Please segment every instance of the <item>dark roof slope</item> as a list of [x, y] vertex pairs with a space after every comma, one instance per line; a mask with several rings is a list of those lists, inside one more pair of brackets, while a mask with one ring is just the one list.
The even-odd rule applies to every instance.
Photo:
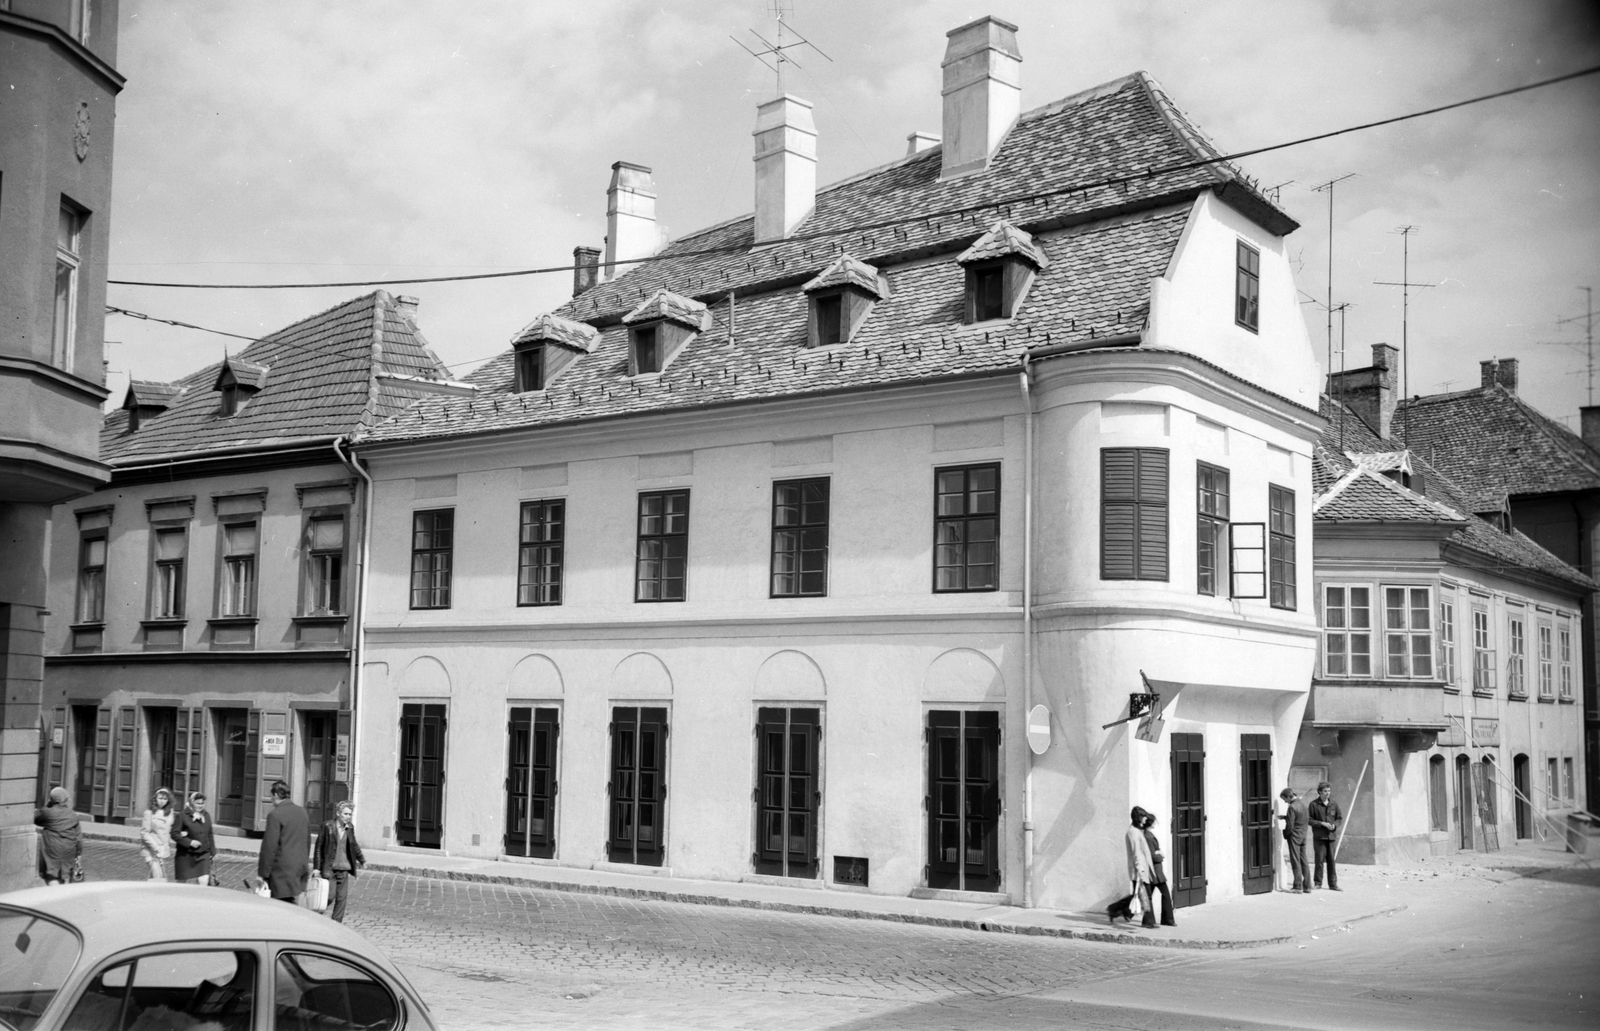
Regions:
[[1462, 524], [1467, 517], [1447, 506], [1415, 493], [1389, 478], [1366, 469], [1358, 468], [1348, 473], [1326, 491], [1319, 494], [1314, 507], [1315, 519], [1336, 522], [1379, 522], [1396, 521], [1456, 525]]
[[396, 414], [414, 401], [414, 396], [380, 385], [375, 372], [444, 380], [448, 373], [411, 320], [387, 292], [379, 291], [343, 303], [254, 342], [229, 360], [236, 369], [266, 368], [265, 384], [234, 416], [222, 416], [216, 386], [221, 362], [200, 369], [174, 385], [182, 391], [161, 416], [144, 420], [136, 432], [129, 432], [127, 411], [110, 412], [102, 425], [101, 459], [119, 467], [178, 455], [244, 447], [267, 449], [297, 439], [340, 436], [352, 432], [362, 424]]

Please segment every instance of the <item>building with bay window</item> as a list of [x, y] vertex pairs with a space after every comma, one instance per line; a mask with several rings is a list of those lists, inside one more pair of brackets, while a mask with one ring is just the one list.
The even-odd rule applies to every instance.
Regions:
[[[816, 190], [817, 127], [803, 98], [778, 96], [757, 109], [755, 211], [656, 248], [654, 173], [628, 161], [612, 166], [605, 251], [580, 246], [572, 300], [522, 323], [506, 352], [471, 375], [474, 395], [430, 398], [359, 435], [354, 451], [373, 479], [373, 519], [357, 721], [357, 820], [364, 840], [391, 848], [729, 880], [770, 878], [825, 890], [936, 894], [1062, 908], [1102, 905], [1126, 891], [1123, 833], [1133, 804], [1155, 811], [1171, 846], [1180, 905], [1272, 887], [1271, 791], [1286, 775], [1317, 652], [1311, 569], [1311, 470], [1318, 378], [1284, 248], [1295, 223], [1226, 162], [1142, 72], [1024, 112], [1016, 27], [985, 17], [948, 33], [942, 143], [917, 133], [905, 158]], [[1051, 740], [1037, 756], [1025, 741], [1034, 705]], [[1125, 720], [1148, 701], [1162, 718]]]
[[357, 642], [359, 552], [366, 513], [366, 491], [339, 442], [363, 424], [392, 414], [430, 391], [454, 389], [418, 330], [414, 300], [375, 292], [291, 325], [173, 384], [133, 380], [121, 407], [104, 418], [99, 455], [111, 467], [111, 483], [55, 510], [43, 696], [43, 731], [36, 792], [62, 785], [86, 820], [137, 820], [157, 787], [208, 793], [219, 828], [245, 834], [263, 827], [272, 781], [283, 777], [316, 819], [348, 793], [352, 662]]

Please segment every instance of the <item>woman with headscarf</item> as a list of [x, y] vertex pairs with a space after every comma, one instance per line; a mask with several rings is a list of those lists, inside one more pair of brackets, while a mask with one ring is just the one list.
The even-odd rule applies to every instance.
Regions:
[[1142, 911], [1142, 926], [1148, 928], [1157, 926], [1156, 919], [1151, 907], [1151, 887], [1154, 883], [1154, 863], [1143, 830], [1144, 819], [1149, 815], [1142, 807], [1136, 806], [1131, 810], [1129, 827], [1125, 833], [1125, 846], [1127, 854], [1127, 870], [1132, 890], [1137, 897]]
[[149, 869], [149, 881], [166, 881], [165, 862], [173, 856], [172, 829], [175, 818], [172, 806], [172, 795], [167, 787], [158, 787], [155, 792], [152, 807], [144, 812], [141, 827], [141, 854]]
[[70, 794], [60, 786], [50, 789], [47, 805], [35, 812], [34, 823], [41, 828], [38, 861], [39, 873], [48, 886], [71, 881], [81, 859], [82, 845], [78, 816], [68, 803]]
[[1146, 812], [1142, 829], [1152, 861], [1154, 878], [1153, 887], [1161, 896], [1160, 924], [1164, 926], [1176, 926], [1172, 901], [1168, 883], [1164, 873], [1164, 857], [1161, 851], [1159, 840], [1152, 829], [1156, 820], [1156, 815]]
[[175, 879], [181, 882], [192, 882], [203, 885], [215, 883], [212, 873], [212, 862], [215, 850], [213, 826], [206, 812], [206, 796], [200, 792], [191, 792], [187, 807], [174, 823], [170, 836], [176, 847], [174, 863]]

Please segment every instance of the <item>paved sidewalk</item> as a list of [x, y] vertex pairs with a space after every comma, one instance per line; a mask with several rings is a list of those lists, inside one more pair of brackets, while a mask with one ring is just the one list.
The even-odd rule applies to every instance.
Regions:
[[[1392, 867], [1348, 866], [1340, 870], [1343, 891], [1316, 891], [1309, 895], [1283, 892], [1232, 898], [1177, 911], [1179, 927], [1146, 929], [1121, 923], [1110, 927], [1103, 913], [1077, 913], [748, 882], [715, 882], [654, 875], [367, 849], [368, 868], [417, 877], [630, 898], [897, 922], [952, 928], [1183, 949], [1247, 949], [1309, 940], [1346, 931], [1356, 922], [1397, 913], [1433, 890], [1440, 877], [1503, 880], [1554, 870], [1592, 865], [1592, 861], [1566, 852], [1554, 841], [1547, 844], [1525, 843], [1494, 853], [1466, 853]], [[98, 823], [83, 825], [86, 837], [136, 841], [138, 828]], [[218, 850], [253, 855], [260, 849], [258, 840], [219, 835]]]

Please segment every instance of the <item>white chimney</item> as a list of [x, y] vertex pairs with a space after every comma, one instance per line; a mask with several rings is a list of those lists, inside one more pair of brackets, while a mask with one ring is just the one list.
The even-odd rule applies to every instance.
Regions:
[[[609, 281], [620, 271], [614, 263], [647, 257], [658, 249], [659, 234], [656, 222], [656, 193], [650, 167], [619, 161], [612, 165], [612, 174], [607, 193], [607, 228], [604, 277]], [[625, 273], [632, 267], [624, 264], [620, 270]]]
[[940, 144], [941, 140], [938, 135], [921, 131], [916, 131], [907, 136], [908, 145], [906, 155], [910, 156]]
[[1016, 41], [1017, 26], [988, 15], [949, 32], [943, 67], [943, 142], [941, 179], [948, 179], [986, 168], [1007, 131], [1015, 124], [1021, 109], [1020, 65], [1022, 60]]
[[754, 242], [758, 244], [787, 238], [815, 207], [816, 183], [816, 132], [810, 103], [792, 95], [785, 94], [760, 105], [754, 136], [755, 187]]

